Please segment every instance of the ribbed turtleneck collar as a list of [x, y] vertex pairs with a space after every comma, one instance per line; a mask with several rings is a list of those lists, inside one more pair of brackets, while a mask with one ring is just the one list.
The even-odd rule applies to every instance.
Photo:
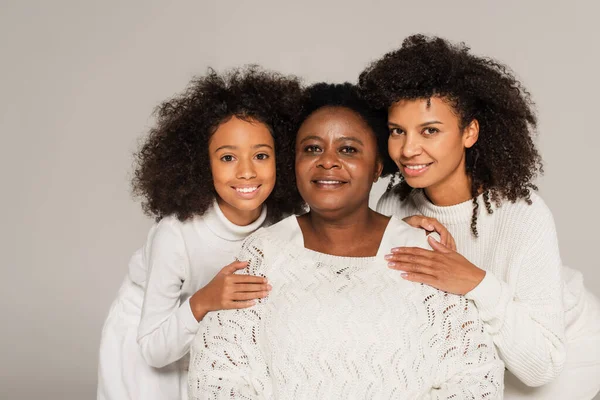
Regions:
[[[423, 190], [413, 190], [410, 195], [410, 199], [422, 215], [436, 219], [443, 224], [453, 224], [470, 223], [473, 212], [473, 203], [472, 198], [466, 201], [452, 206], [438, 206], [434, 204], [428, 199]], [[482, 195], [477, 198], [480, 207], [479, 212], [484, 205]]]
[[240, 226], [233, 223], [226, 218], [216, 200], [213, 204], [205, 213], [202, 218], [210, 230], [216, 235], [224, 240], [233, 241], [237, 241], [242, 240], [262, 226], [267, 216], [267, 206], [263, 205], [261, 213], [257, 220], [246, 226]]

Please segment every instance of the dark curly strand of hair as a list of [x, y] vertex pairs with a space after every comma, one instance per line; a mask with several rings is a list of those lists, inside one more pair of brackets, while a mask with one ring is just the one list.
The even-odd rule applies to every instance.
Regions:
[[277, 179], [273, 191], [266, 201], [269, 221], [276, 221], [288, 214], [302, 212], [303, 202], [296, 188], [294, 169], [294, 153], [295, 129], [301, 108], [302, 89], [298, 78], [263, 70], [253, 65], [219, 74], [210, 68], [205, 76], [193, 79], [185, 91], [160, 105], [156, 110], [157, 123], [135, 156], [136, 167], [132, 183], [134, 195], [143, 198], [142, 205], [144, 212], [158, 220], [171, 214], [183, 221], [195, 215], [202, 215], [212, 204], [217, 195], [213, 183], [208, 150], [209, 140], [219, 126], [234, 116], [241, 119], [261, 122], [269, 128], [275, 142]]
[[314, 112], [323, 107], [340, 107], [350, 109], [359, 115], [367, 124], [376, 136], [378, 151], [385, 168], [389, 170], [395, 167], [394, 162], [387, 155], [387, 137], [388, 133], [387, 122], [387, 112], [385, 108], [374, 108], [366, 99], [362, 98], [357, 86], [347, 82], [342, 84], [331, 84], [322, 82], [313, 85], [305, 89], [305, 97], [299, 121], [302, 122]]
[[[513, 202], [523, 198], [531, 205], [530, 189], [538, 190], [531, 182], [539, 173], [543, 173], [542, 162], [533, 140], [537, 122], [533, 104], [530, 95], [507, 67], [494, 60], [473, 55], [464, 43], [455, 45], [441, 38], [414, 35], [405, 39], [400, 49], [389, 53], [369, 66], [359, 77], [359, 86], [363, 94], [374, 106], [387, 108], [397, 101], [437, 98], [442, 98], [450, 104], [460, 119], [460, 128], [464, 129], [474, 118], [479, 124], [479, 139], [473, 147], [466, 150], [466, 171], [471, 181], [471, 191], [473, 198], [472, 232], [477, 237], [478, 194], [482, 193], [487, 212], [492, 213], [491, 201], [499, 205], [503, 198]], [[412, 190], [401, 177], [398, 185], [394, 187], [401, 199], [405, 199]], [[395, 165], [392, 169], [384, 169], [384, 176], [399, 171]]]

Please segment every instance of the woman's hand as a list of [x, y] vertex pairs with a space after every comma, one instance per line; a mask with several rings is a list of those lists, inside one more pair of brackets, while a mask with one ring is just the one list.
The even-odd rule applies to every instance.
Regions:
[[452, 236], [445, 226], [438, 221], [434, 218], [431, 218], [420, 215], [415, 215], [404, 218], [403, 221], [415, 228], [420, 228], [425, 230], [429, 232], [437, 232], [440, 236], [442, 244], [448, 248], [452, 250], [456, 251], [456, 245], [454, 240]]
[[450, 293], [464, 295], [476, 287], [483, 279], [486, 273], [455, 251], [444, 246], [433, 238], [429, 236], [428, 241], [434, 251], [413, 247], [405, 247], [393, 248], [392, 253], [385, 256], [390, 268], [402, 271], [402, 277], [407, 280], [422, 283]]
[[256, 299], [263, 298], [267, 296], [272, 287], [268, 283], [267, 279], [259, 276], [243, 275], [233, 274], [238, 270], [243, 269], [247, 267], [247, 262], [235, 261], [225, 267], [205, 286], [196, 292], [190, 299], [190, 303], [194, 317], [199, 321], [209, 312], [218, 310], [229, 309], [238, 309], [250, 307], [256, 303]]

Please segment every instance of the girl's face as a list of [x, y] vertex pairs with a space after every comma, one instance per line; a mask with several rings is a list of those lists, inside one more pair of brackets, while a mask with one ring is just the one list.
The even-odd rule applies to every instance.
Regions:
[[378, 155], [375, 135], [365, 121], [354, 111], [340, 107], [323, 107], [310, 115], [301, 125], [296, 138], [296, 157], [295, 166], [297, 183], [300, 194], [313, 211], [321, 213], [326, 212], [346, 212], [368, 204], [369, 195], [373, 182], [377, 180], [382, 170], [382, 165]]
[[470, 188], [465, 165], [465, 149], [474, 145], [478, 137], [478, 125], [476, 120], [472, 121], [462, 132], [459, 125], [460, 121], [452, 107], [442, 99], [437, 97], [432, 97], [429, 101], [420, 99], [416, 100], [403, 100], [395, 103], [388, 109], [388, 123], [390, 135], [388, 141], [388, 148], [389, 154], [396, 164], [407, 183], [414, 188], [425, 188], [428, 194], [433, 191], [464, 190]]
[[271, 193], [274, 187], [276, 178], [276, 171], [274, 141], [269, 129], [262, 123], [255, 121], [249, 122], [233, 117], [218, 127], [209, 142], [209, 150], [211, 170], [218, 203], [225, 216], [232, 222], [238, 225], [246, 225], [254, 221], [260, 214], [262, 205]]

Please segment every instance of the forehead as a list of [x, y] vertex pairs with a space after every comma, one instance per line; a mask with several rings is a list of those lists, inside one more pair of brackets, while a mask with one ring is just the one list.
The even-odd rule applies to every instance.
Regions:
[[209, 144], [210, 147], [228, 145], [236, 146], [253, 145], [258, 143], [273, 144], [273, 139], [271, 133], [266, 125], [256, 120], [243, 120], [234, 116], [219, 125], [211, 137]]
[[371, 137], [375, 139], [375, 134], [360, 114], [350, 109], [343, 107], [322, 107], [309, 115], [301, 125], [297, 136], [297, 140], [301, 140], [304, 136], [316, 136], [326, 138], [334, 138], [338, 136], [351, 136], [363, 138]]
[[394, 103], [388, 108], [388, 114], [390, 121], [401, 119], [420, 119], [434, 116], [438, 119], [456, 119], [456, 114], [450, 102], [443, 98], [437, 97], [432, 97], [428, 99], [419, 99], [401, 100]]

